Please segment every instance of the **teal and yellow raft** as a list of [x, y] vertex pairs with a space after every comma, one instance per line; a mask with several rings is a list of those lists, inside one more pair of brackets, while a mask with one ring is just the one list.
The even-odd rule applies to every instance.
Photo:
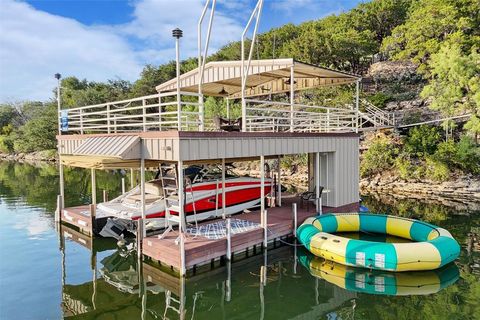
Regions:
[[436, 293], [445, 288], [453, 284], [458, 280], [460, 275], [458, 267], [454, 264], [449, 264], [439, 269], [426, 271], [406, 272], [397, 273], [377, 270], [370, 270], [363, 268], [357, 268], [343, 265], [317, 257], [310, 255], [300, 255], [299, 260], [309, 271], [313, 276], [324, 280], [346, 290], [371, 294], [403, 296], [408, 295], [426, 295]]
[[[368, 213], [344, 213], [340, 214], [328, 214], [307, 218], [297, 231], [297, 238], [313, 255], [345, 265], [379, 270], [394, 271], [408, 271], [437, 269], [453, 261], [459, 256], [460, 246], [447, 230], [421, 221], [393, 216]], [[390, 243], [360, 240], [343, 237], [333, 234], [340, 232], [359, 232], [381, 234], [404, 238], [415, 242], [401, 243]]]

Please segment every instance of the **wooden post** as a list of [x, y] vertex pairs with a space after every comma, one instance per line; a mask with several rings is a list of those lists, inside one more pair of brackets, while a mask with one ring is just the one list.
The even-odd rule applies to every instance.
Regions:
[[97, 198], [96, 191], [96, 173], [94, 168], [92, 168], [91, 171], [91, 190], [92, 200], [92, 204], [96, 205], [96, 196]]
[[137, 249], [137, 253], [138, 259], [141, 259], [142, 258], [143, 240], [145, 232], [144, 227], [144, 220], [145, 219], [141, 218], [137, 220], [137, 232], [136, 237]]
[[222, 158], [222, 209], [223, 207], [222, 218], [225, 219], [226, 217], [226, 201], [225, 182], [226, 171], [225, 162], [225, 158]]
[[295, 238], [297, 236], [296, 231], [297, 233], [297, 225], [298, 221], [297, 210], [297, 203], [293, 203], [292, 205], [293, 219], [293, 234]]
[[321, 208], [319, 206], [320, 190], [320, 153], [318, 152], [316, 153], [315, 154], [315, 195], [316, 209], [317, 213], [320, 212], [321, 212]]
[[122, 176], [121, 181], [122, 194], [125, 194], [126, 190], [125, 182], [125, 178], [123, 177]]
[[[140, 173], [141, 177], [140, 189], [141, 195], [141, 209], [142, 223], [144, 224], [146, 220], [145, 198], [145, 159], [143, 149], [143, 145], [142, 143], [140, 147], [141, 151]], [[146, 226], [142, 225], [143, 235], [144, 238], [146, 236], [146, 232], [145, 227]]]
[[132, 167], [130, 170], [130, 188], [133, 189], [135, 187], [134, 182], [134, 171]]
[[96, 204], [90, 204], [90, 209], [91, 227], [91, 235], [93, 236], [94, 233], [96, 228]]
[[264, 239], [263, 243], [266, 250], [268, 243], [268, 232], [267, 215], [267, 210], [265, 210], [264, 213]]
[[184, 178], [183, 165], [183, 161], [178, 161], [178, 173], [177, 177], [178, 181], [178, 202], [180, 210], [179, 214], [180, 222], [179, 228], [180, 248], [180, 258], [181, 262], [180, 271], [180, 276], [183, 277], [186, 275], [186, 271], [185, 248], [185, 239], [184, 234], [186, 230], [185, 210], [184, 206], [185, 202], [184, 197], [185, 196], [184, 191]]
[[61, 215], [63, 210], [62, 203], [62, 197], [61, 195], [57, 195], [57, 210], [55, 212], [55, 222], [57, 222], [57, 223], [61, 221]]
[[232, 256], [231, 247], [231, 219], [229, 218], [227, 219], [226, 220], [226, 230], [227, 246], [226, 255], [228, 260], [231, 260], [231, 254]]
[[277, 161], [278, 161], [277, 176], [277, 203], [280, 208], [282, 202], [282, 198], [281, 193], [282, 193], [281, 188], [281, 158], [279, 155]]
[[225, 300], [228, 302], [232, 301], [231, 300], [231, 264], [232, 264], [230, 260], [228, 261], [227, 262], [227, 273], [226, 290], [226, 296]]
[[108, 192], [107, 190], [103, 190], [103, 202], [108, 202]]

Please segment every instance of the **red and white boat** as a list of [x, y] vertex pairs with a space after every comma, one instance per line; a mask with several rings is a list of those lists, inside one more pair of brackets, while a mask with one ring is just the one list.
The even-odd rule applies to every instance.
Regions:
[[[222, 189], [222, 175], [220, 170], [210, 167], [191, 166], [185, 169], [184, 173], [187, 182], [184, 189], [185, 201], [185, 214], [187, 223], [197, 222], [222, 216], [223, 212]], [[133, 221], [141, 218], [141, 198], [140, 187], [138, 186], [128, 192], [112, 200], [97, 205], [96, 217], [100, 225], [105, 225], [99, 235], [117, 237], [126, 230], [132, 231], [134, 227]], [[225, 211], [227, 215], [239, 213], [259, 205], [261, 200], [261, 183], [260, 178], [244, 177], [234, 175], [228, 169], [225, 180], [225, 196], [226, 202]], [[164, 189], [162, 185], [162, 179], [155, 179], [145, 183], [145, 202], [146, 224], [147, 229], [161, 229], [167, 225], [165, 220], [166, 212], [165, 208]], [[272, 180], [265, 177], [264, 195], [268, 195], [272, 190]], [[177, 211], [169, 210], [170, 214], [177, 215]]]

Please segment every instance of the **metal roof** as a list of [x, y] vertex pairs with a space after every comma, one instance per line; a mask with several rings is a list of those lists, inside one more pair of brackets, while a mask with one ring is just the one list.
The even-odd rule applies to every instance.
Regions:
[[[287, 81], [290, 77], [290, 73], [292, 66], [294, 73], [294, 89], [295, 91], [324, 86], [329, 86], [352, 83], [359, 80], [359, 76], [304, 63], [289, 59], [251, 60], [246, 86], [247, 88], [245, 93], [247, 97], [286, 92], [290, 91], [290, 85]], [[204, 71], [202, 89], [203, 94], [209, 96], [238, 97], [241, 95], [241, 75], [242, 61], [217, 61], [206, 63]], [[182, 91], [193, 92], [198, 92], [199, 74], [199, 67], [180, 76], [180, 87]], [[175, 78], [156, 86], [157, 92], [165, 92], [177, 90], [177, 79]]]
[[73, 150], [72, 154], [76, 156], [102, 156], [123, 159], [140, 159], [140, 137], [137, 135], [122, 135], [120, 136], [97, 136], [88, 138]]

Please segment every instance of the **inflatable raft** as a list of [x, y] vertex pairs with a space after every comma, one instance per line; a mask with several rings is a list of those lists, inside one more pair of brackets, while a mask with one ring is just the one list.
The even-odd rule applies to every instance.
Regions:
[[[297, 238], [314, 255], [345, 265], [379, 270], [398, 271], [432, 270], [437, 269], [455, 260], [460, 252], [460, 246], [448, 231], [430, 224], [416, 220], [393, 216], [368, 213], [345, 213], [343, 214], [327, 214], [309, 218], [297, 229]], [[400, 242], [390, 243], [352, 239], [333, 234], [340, 232], [357, 232], [388, 235], [407, 239], [414, 242], [404, 243]]]
[[405, 295], [424, 295], [436, 293], [444, 288], [453, 284], [458, 280], [460, 275], [458, 267], [454, 264], [450, 264], [437, 270], [395, 273], [375, 270], [371, 271], [364, 268], [356, 268], [343, 265], [317, 257], [310, 255], [303, 255], [298, 258], [312, 275], [347, 290], [352, 291], [372, 294], [404, 296]]

